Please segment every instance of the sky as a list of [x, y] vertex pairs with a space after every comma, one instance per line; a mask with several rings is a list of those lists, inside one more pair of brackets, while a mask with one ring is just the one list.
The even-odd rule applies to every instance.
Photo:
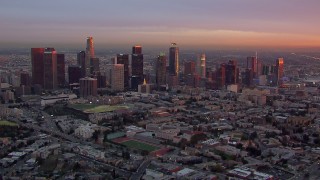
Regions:
[[230, 47], [235, 48], [247, 47], [252, 48], [272, 47], [270, 48], [320, 47], [320, 0], [314, 0], [193, 0], [103, 0], [0, 0], [0, 47], [31, 46], [45, 46], [52, 45], [56, 46], [77, 47], [85, 46], [85, 40], [87, 36], [93, 36], [96, 47], [117, 47], [130, 46], [137, 44], [144, 46], [169, 46], [172, 41], [183, 47], [214, 48]]

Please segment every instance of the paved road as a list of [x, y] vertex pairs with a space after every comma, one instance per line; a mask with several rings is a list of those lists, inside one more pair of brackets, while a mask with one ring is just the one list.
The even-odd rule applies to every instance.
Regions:
[[[316, 180], [320, 179], [320, 169], [319, 171], [320, 164], [319, 166], [320, 161], [317, 161], [312, 164], [312, 165], [308, 167], [304, 170], [298, 173], [293, 177], [292, 176], [291, 180], [304, 180], [302, 179], [311, 180]], [[310, 175], [307, 177], [305, 177], [306, 172], [307, 173]]]
[[142, 162], [136, 173], [133, 173], [131, 177], [128, 179], [133, 180], [137, 180], [141, 179], [141, 178], [143, 175], [145, 171], [145, 170], [149, 165], [151, 161], [152, 160], [148, 158]]

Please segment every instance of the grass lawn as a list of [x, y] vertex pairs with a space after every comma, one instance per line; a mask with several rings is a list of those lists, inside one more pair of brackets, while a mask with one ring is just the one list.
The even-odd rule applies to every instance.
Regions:
[[72, 104], [68, 106], [71, 108], [76, 109], [82, 111], [93, 108], [100, 106], [101, 105], [91, 104]]
[[16, 123], [8, 121], [2, 120], [0, 120], [0, 126], [18, 126]]
[[151, 152], [159, 149], [159, 148], [148, 144], [132, 140], [128, 140], [130, 141], [126, 141], [122, 143], [120, 143], [130, 148], [138, 149], [141, 150], [145, 150], [149, 152]]
[[69, 105], [69, 107], [79, 110], [80, 110], [86, 113], [97, 113], [108, 112], [123, 109], [127, 109], [130, 107], [126, 106], [117, 106], [103, 105], [87, 104], [72, 104], [74, 105]]

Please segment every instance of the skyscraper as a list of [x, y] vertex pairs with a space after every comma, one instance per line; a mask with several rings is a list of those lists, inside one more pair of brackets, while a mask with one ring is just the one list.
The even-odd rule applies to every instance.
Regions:
[[189, 62], [185, 62], [184, 65], [184, 74], [185, 76], [189, 75], [193, 75], [195, 72], [195, 62], [193, 61], [187, 61]]
[[156, 64], [156, 83], [158, 87], [164, 85], [166, 85], [166, 63], [167, 59], [164, 53], [160, 53], [160, 54], [157, 59]]
[[232, 60], [228, 62], [225, 67], [225, 84], [228, 85], [234, 84], [238, 83], [238, 74], [237, 61], [233, 60]]
[[99, 72], [100, 72], [100, 62], [99, 58], [91, 58], [90, 65], [90, 72], [91, 74], [95, 74]]
[[63, 87], [65, 84], [65, 55], [63, 54], [57, 54], [57, 77], [58, 85], [59, 87]]
[[138, 83], [133, 83], [131, 80], [131, 86], [132, 89], [136, 89], [138, 88], [138, 84], [141, 84], [143, 80], [143, 60], [142, 47], [140, 46], [133, 46], [132, 50], [132, 54], [131, 69], [132, 69], [131, 73], [134, 80], [138, 80]]
[[225, 88], [226, 82], [226, 64], [224, 63], [222, 64], [221, 64], [219, 68], [216, 72], [217, 73], [216, 75], [217, 83], [217, 87], [221, 89], [221, 88]]
[[85, 77], [86, 75], [86, 70], [87, 66], [86, 61], [86, 52], [84, 51], [79, 51], [81, 52], [77, 53], [77, 60], [79, 67], [80, 65], [81, 71], [81, 77]]
[[172, 43], [170, 48], [169, 51], [169, 74], [171, 75], [178, 76], [179, 70], [179, 48], [176, 43]]
[[280, 86], [281, 86], [283, 82], [282, 81], [283, 76], [284, 72], [284, 59], [282, 58], [278, 58], [276, 61], [276, 71], [277, 85]]
[[80, 81], [80, 97], [84, 97], [85, 98], [89, 96], [97, 96], [97, 79], [88, 77], [84, 77], [86, 78], [81, 78]]
[[117, 64], [123, 64], [124, 68], [124, 72], [123, 70], [124, 76], [124, 88], [127, 89], [129, 88], [129, 55], [127, 54], [117, 54]]
[[201, 78], [206, 78], [206, 58], [205, 54], [201, 54], [198, 58], [197, 63], [197, 68], [198, 74], [199, 74]]
[[87, 37], [86, 52], [89, 54], [90, 58], [94, 58], [95, 57], [94, 46], [93, 41], [93, 37]]
[[136, 45], [132, 47], [132, 54], [142, 54], [142, 46]]
[[28, 72], [21, 72], [20, 77], [20, 84], [26, 86], [30, 86], [31, 85], [30, 76]]
[[258, 74], [258, 61], [256, 57], [247, 57], [247, 69], [251, 69], [253, 74], [253, 77], [256, 78], [257, 78]]
[[124, 89], [124, 65], [122, 64], [112, 64], [107, 68], [107, 72], [106, 77], [107, 75], [107, 80], [112, 91], [123, 91]]
[[92, 64], [91, 61], [91, 59], [95, 57], [94, 54], [95, 56], [94, 52], [93, 37], [87, 37], [87, 42], [85, 56], [85, 76], [89, 76], [91, 74], [90, 70], [91, 71], [90, 65]]
[[37, 84], [42, 86], [43, 88], [44, 84], [44, 48], [31, 48], [31, 54], [32, 72], [32, 82], [34, 85]]
[[81, 67], [77, 65], [71, 66], [73, 65], [69, 66], [68, 67], [68, 72], [69, 84], [78, 83], [79, 83], [79, 80], [82, 76]]
[[46, 48], [44, 52], [44, 67], [43, 65], [44, 73], [44, 89], [53, 89], [57, 88], [57, 53], [54, 48]]

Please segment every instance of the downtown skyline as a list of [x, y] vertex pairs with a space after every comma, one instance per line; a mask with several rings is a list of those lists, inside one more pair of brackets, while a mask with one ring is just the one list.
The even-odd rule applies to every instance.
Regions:
[[212, 1], [208, 0], [196, 1], [186, 0], [151, 2], [145, 0], [108, 2], [100, 1], [91, 2], [80, 0], [77, 3], [59, 0], [51, 4], [46, 1], [25, 1], [19, 0], [15, 1], [4, 1], [0, 8], [1, 36], [0, 47], [47, 46], [82, 47], [83, 37], [94, 36], [96, 46], [113, 47], [121, 47], [139, 44], [146, 46], [165, 47], [171, 42], [177, 42], [181, 47], [196, 48], [297, 48], [320, 47], [320, 25], [317, 24], [320, 13], [317, 9], [320, 4], [317, 0], [311, 0], [306, 3], [298, 0], [286, 1], [264, 0], [257, 2], [250, 0], [234, 0], [224, 1], [220, 0]]

